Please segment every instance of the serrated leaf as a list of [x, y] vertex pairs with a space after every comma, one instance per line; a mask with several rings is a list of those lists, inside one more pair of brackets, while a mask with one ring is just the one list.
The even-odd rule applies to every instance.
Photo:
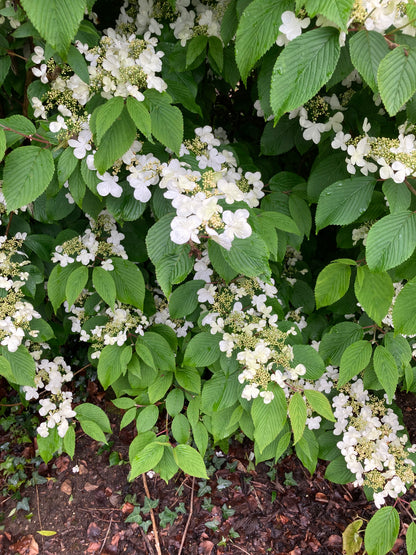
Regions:
[[366, 368], [370, 361], [372, 353], [372, 349], [371, 345], [368, 341], [360, 340], [353, 343], [346, 348], [341, 357], [338, 385], [338, 387], [341, 387], [351, 380], [351, 378], [357, 375]]
[[305, 428], [307, 416], [307, 410], [305, 402], [303, 398], [299, 392], [295, 392], [292, 396], [289, 403], [288, 410], [292, 428], [293, 432], [294, 439], [293, 444], [295, 444], [299, 441], [303, 434]]
[[172, 433], [176, 441], [181, 444], [185, 444], [189, 440], [190, 434], [190, 425], [188, 420], [184, 414], [180, 413], [174, 417], [172, 421], [171, 426]]
[[176, 288], [172, 293], [169, 299], [169, 313], [172, 318], [182, 318], [192, 313], [198, 306], [198, 300], [197, 291], [204, 287], [205, 283], [203, 280], [193, 280], [185, 283]]
[[401, 212], [405, 210], [409, 209], [412, 195], [405, 183], [395, 183], [392, 179], [388, 179], [383, 182], [382, 188], [383, 192], [386, 197], [389, 204], [389, 208], [391, 213]]
[[316, 304], [317, 309], [332, 304], [342, 298], [348, 290], [350, 281], [351, 271], [350, 266], [338, 262], [334, 262], [323, 268], [323, 269], [319, 274], [316, 282], [315, 291]]
[[373, 360], [375, 373], [381, 385], [383, 386], [390, 401], [392, 400], [396, 390], [399, 378], [398, 369], [394, 357], [385, 347], [378, 345], [374, 352]]
[[416, 90], [416, 50], [407, 48], [403, 46], [397, 46], [382, 59], [379, 66], [377, 74], [379, 89], [382, 100], [387, 111], [391, 116], [395, 115], [404, 104], [409, 100]]
[[320, 14], [334, 23], [343, 30], [347, 32], [347, 23], [350, 17], [351, 10], [353, 9], [354, 4], [354, 0], [306, 0], [305, 6], [309, 16], [313, 17], [318, 14]]
[[186, 66], [187, 68], [192, 65], [193, 62], [205, 51], [208, 41], [208, 37], [205, 35], [196, 35], [189, 41], [187, 45], [186, 58]]
[[366, 266], [359, 266], [357, 269], [357, 274], [354, 286], [354, 289], [357, 299], [367, 314], [380, 326], [381, 322], [386, 315], [390, 307], [394, 292], [393, 284], [389, 275], [385, 272], [374, 273]]
[[113, 309], [116, 297], [116, 286], [113, 278], [110, 271], [108, 271], [101, 267], [94, 267], [92, 277], [93, 285], [96, 291], [105, 302]]
[[249, 72], [254, 65], [274, 44], [279, 33], [279, 28], [282, 24], [281, 16], [284, 11], [291, 9], [292, 2], [284, 0], [254, 0], [244, 11], [239, 22], [236, 35], [236, 61], [242, 77], [245, 82]]
[[361, 216], [368, 208], [376, 182], [376, 178], [363, 176], [361, 177], [356, 177], [336, 182], [324, 189], [319, 198], [316, 214], [316, 231], [333, 224], [342, 225], [346, 225], [351, 223]]
[[204, 462], [202, 456], [195, 449], [188, 445], [178, 445], [173, 450], [173, 454], [175, 461], [180, 469], [187, 474], [197, 477], [197, 478], [208, 479]]
[[70, 307], [72, 306], [84, 288], [88, 280], [88, 267], [82, 265], [77, 268], [73, 268], [73, 271], [69, 275], [66, 283], [65, 294], [68, 305]]
[[99, 407], [90, 403], [85, 403], [78, 405], [75, 409], [76, 414], [79, 421], [85, 420], [89, 420], [95, 422], [103, 431], [107, 433], [111, 433], [111, 426], [108, 417], [104, 411]]
[[157, 442], [153, 442], [144, 446], [144, 448], [134, 458], [130, 460], [131, 466], [131, 470], [128, 478], [131, 482], [138, 476], [151, 470], [158, 464], [162, 457], [164, 452], [164, 446]]
[[191, 339], [186, 348], [184, 356], [184, 365], [202, 367], [212, 365], [220, 356], [221, 352], [219, 346], [219, 336], [213, 335], [209, 332], [201, 332]]
[[201, 378], [199, 372], [194, 368], [181, 368], [176, 371], [175, 375], [176, 379], [181, 387], [188, 391], [198, 394], [200, 394], [201, 388]]
[[330, 27], [322, 27], [304, 33], [293, 40], [287, 45], [279, 56], [273, 69], [271, 89], [271, 105], [276, 121], [286, 112], [290, 111], [304, 104], [317, 93], [322, 86], [328, 81], [336, 66], [340, 52], [340, 48], [338, 39], [339, 35], [338, 31]]
[[285, 396], [282, 389], [278, 386], [270, 383], [268, 389], [274, 393], [274, 399], [266, 405], [260, 396], [253, 400], [251, 414], [255, 428], [254, 437], [260, 452], [262, 452], [278, 435], [282, 429], [287, 419], [287, 404]]
[[95, 121], [95, 131], [97, 142], [97, 146], [99, 146], [105, 133], [107, 132], [121, 114], [124, 107], [124, 99], [119, 95], [108, 100], [103, 104], [97, 107], [94, 111], [91, 117], [94, 117]]
[[8, 213], [30, 203], [36, 199], [45, 191], [53, 177], [55, 168], [53, 158], [50, 150], [34, 146], [22, 146], [9, 153], [5, 159], [2, 190], [7, 204]]
[[3, 160], [6, 148], [6, 137], [3, 128], [0, 128], [0, 161]]
[[133, 97], [129, 96], [127, 99], [126, 103], [129, 114], [136, 126], [143, 134], [148, 140], [151, 140], [151, 120], [150, 115], [148, 110], [144, 104]]
[[400, 519], [397, 510], [392, 506], [380, 508], [373, 516], [368, 523], [365, 532], [364, 541], [366, 550], [369, 555], [384, 555], [390, 551], [398, 537], [400, 525]]
[[132, 350], [130, 346], [125, 345], [121, 347], [117, 345], [107, 345], [102, 349], [98, 363], [97, 374], [100, 382], [105, 389], [117, 380], [120, 376], [126, 372], [128, 363], [129, 363], [132, 356]]
[[373, 31], [362, 30], [352, 36], [349, 45], [352, 62], [358, 71], [374, 92], [378, 92], [377, 73], [381, 61], [390, 51], [384, 36], [380, 33]]
[[416, 334], [416, 280], [414, 279], [406, 284], [400, 292], [393, 307], [393, 320], [395, 331], [407, 335], [412, 335]]
[[[13, 352], [8, 351], [7, 347], [2, 347], [1, 350], [3, 357], [0, 357], [2, 364], [4, 373], [8, 373], [10, 368], [12, 377], [11, 382], [20, 385], [34, 386], [34, 379], [36, 372], [36, 368], [34, 360], [25, 346], [21, 345]], [[4, 358], [8, 362], [9, 366], [5, 365]]]
[[156, 423], [159, 416], [159, 411], [156, 405], [149, 405], [141, 410], [137, 418], [136, 423], [137, 432], [142, 433], [151, 430]]
[[71, 39], [72, 41], [83, 18], [86, 7], [86, 0], [22, 0], [22, 5], [26, 12], [31, 22], [45, 40], [63, 57], [70, 46]]
[[[176, 366], [174, 354], [171, 347], [166, 339], [161, 334], [150, 331], [146, 331], [143, 336], [138, 336], [136, 344], [136, 351], [139, 343], [143, 343], [152, 354], [157, 369], [164, 371], [174, 371]], [[141, 352], [138, 356], [142, 356]]]
[[363, 329], [358, 325], [351, 322], [342, 322], [332, 327], [329, 332], [323, 336], [319, 347], [319, 353], [326, 363], [339, 366], [342, 355], [347, 347], [356, 341], [361, 340], [363, 336]]
[[322, 393], [318, 391], [306, 389], [304, 391], [304, 395], [314, 411], [325, 418], [330, 421], [336, 421], [332, 411], [331, 406], [329, 402], [327, 397]]
[[373, 225], [369, 231], [366, 244], [366, 261], [371, 271], [385, 271], [394, 267], [400, 264], [409, 258], [415, 249], [416, 239], [416, 213], [409, 211], [404, 211], [395, 214], [391, 214], [382, 218]]
[[413, 555], [416, 551], [416, 526], [415, 522], [411, 522], [407, 530], [406, 535], [406, 547], [408, 555]]
[[311, 345], [294, 344], [293, 347], [293, 355], [294, 355], [292, 363], [294, 368], [298, 364], [303, 364], [306, 368], [306, 373], [303, 377], [306, 379], [314, 381], [320, 378], [325, 371], [325, 364], [320, 355]]
[[183, 139], [183, 117], [181, 111], [176, 107], [170, 104], [169, 96], [165, 93], [156, 95], [151, 91], [147, 91], [146, 98], [150, 103], [150, 112], [152, 135], [165, 146], [178, 153]]
[[133, 306], [142, 310], [145, 294], [145, 285], [143, 276], [140, 270], [133, 262], [119, 258], [113, 257], [112, 261], [114, 268], [111, 272], [111, 277], [115, 283], [116, 295], [117, 299], [122, 302]]
[[347, 467], [344, 457], [341, 455], [336, 458], [330, 462], [325, 472], [325, 478], [330, 481], [334, 483], [341, 484], [345, 484], [353, 482], [356, 480], [356, 475], [351, 472]]
[[260, 276], [269, 277], [271, 272], [268, 263], [269, 253], [265, 243], [257, 234], [253, 233], [245, 239], [234, 238], [230, 251], [222, 248], [221, 252], [226, 262], [236, 271], [248, 277], [253, 277]]

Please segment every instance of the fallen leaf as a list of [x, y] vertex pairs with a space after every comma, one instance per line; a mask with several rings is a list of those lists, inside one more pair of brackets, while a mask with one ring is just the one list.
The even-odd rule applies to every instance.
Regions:
[[201, 555], [211, 555], [214, 545], [210, 540], [204, 540], [206, 541], [202, 541], [199, 546], [199, 550], [198, 550]]
[[87, 536], [90, 541], [95, 540], [101, 535], [101, 530], [96, 523], [92, 522], [91, 522], [87, 530]]
[[131, 503], [128, 502], [124, 503], [121, 509], [122, 514], [124, 515], [128, 515], [132, 513], [134, 509], [134, 505]]
[[100, 487], [97, 485], [95, 485], [88, 482], [87, 481], [84, 487], [84, 490], [88, 492], [94, 491], [98, 489]]
[[71, 495], [72, 493], [72, 485], [70, 480], [68, 479], [61, 484], [60, 490], [64, 493], [68, 495]]
[[43, 536], [52, 536], [56, 534], [57, 533], [56, 531], [46, 530], [39, 530], [41, 531], [37, 531], [37, 533]]
[[21, 555], [39, 555], [39, 547], [36, 541], [32, 535], [28, 535], [24, 536], [14, 544], [11, 546], [14, 553]]
[[101, 544], [97, 542], [93, 542], [91, 543], [90, 543], [88, 548], [87, 549], [87, 553], [93, 553], [93, 554], [97, 552], [101, 549]]
[[63, 472], [67, 470], [70, 462], [70, 458], [67, 456], [62, 455], [56, 459], [55, 464], [58, 470], [58, 474]]
[[315, 500], [321, 503], [328, 503], [328, 498], [324, 493], [318, 492], [315, 496]]

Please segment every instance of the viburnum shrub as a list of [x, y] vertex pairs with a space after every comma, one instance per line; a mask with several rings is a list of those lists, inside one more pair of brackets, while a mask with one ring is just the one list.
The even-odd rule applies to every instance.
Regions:
[[[75, 403], [74, 373], [88, 365], [96, 369], [96, 377], [122, 414], [121, 429], [134, 421], [138, 433], [130, 445], [130, 480], [152, 469], [167, 481], [180, 471], [206, 479], [204, 457], [209, 441], [225, 449], [237, 431], [254, 441], [255, 461], [276, 460], [291, 447], [312, 474], [319, 458], [329, 460], [326, 479], [361, 486], [379, 509], [366, 527], [365, 548], [370, 555], [388, 553], [398, 536], [400, 523], [395, 505], [414, 482], [415, 446], [410, 444], [394, 399], [398, 389], [416, 393], [416, 45], [416, 2], [407, 0], [127, 0], [109, 8], [98, 0], [0, 0], [1, 165], [0, 310], [0, 373], [39, 414], [36, 445], [46, 462], [58, 451], [74, 455], [76, 421], [94, 439], [105, 442], [111, 429], [106, 412], [91, 403]], [[407, 553], [416, 552], [416, 525], [413, 521], [407, 529]], [[346, 548], [351, 554], [360, 549], [357, 520]], [[100, 12], [112, 23], [100, 24]]]

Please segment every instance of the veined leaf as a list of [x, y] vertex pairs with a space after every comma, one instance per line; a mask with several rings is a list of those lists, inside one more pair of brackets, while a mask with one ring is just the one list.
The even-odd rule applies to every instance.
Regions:
[[305, 6], [309, 16], [314, 17], [318, 14], [320, 14], [332, 21], [343, 30], [347, 32], [347, 23], [354, 5], [354, 0], [306, 0]]
[[307, 417], [307, 411], [306, 404], [303, 398], [300, 393], [296, 392], [291, 398], [289, 404], [288, 410], [292, 428], [294, 437], [294, 445], [298, 442], [302, 436], [304, 431]]
[[385, 347], [378, 345], [375, 350], [373, 358], [374, 366], [374, 370], [380, 383], [384, 388], [389, 399], [391, 401], [396, 390], [399, 378], [398, 369], [394, 357]]
[[357, 276], [355, 282], [354, 288], [357, 299], [365, 311], [377, 324], [381, 325], [381, 320], [385, 317], [390, 307], [394, 291], [392, 280], [387, 272], [383, 272], [375, 273], [371, 272], [368, 266], [359, 266], [357, 269]]
[[372, 517], [367, 525], [364, 538], [365, 546], [368, 555], [384, 555], [390, 551], [398, 537], [400, 525], [400, 519], [397, 510], [392, 506], [380, 508]]
[[374, 92], [378, 92], [377, 74], [380, 62], [390, 51], [383, 35], [375, 31], [362, 30], [352, 36], [349, 44], [351, 57], [352, 62], [358, 71]]
[[372, 349], [371, 345], [368, 341], [360, 340], [353, 343], [346, 348], [341, 357], [338, 385], [338, 387], [341, 387], [359, 373], [366, 368], [370, 361], [372, 353]]
[[323, 306], [329, 305], [335, 302], [344, 296], [349, 287], [351, 272], [350, 265], [334, 262], [323, 268], [319, 275], [316, 282], [315, 291], [316, 304], [318, 309]]
[[404, 104], [409, 100], [416, 90], [416, 49], [409, 49], [402, 46], [398, 46], [388, 53], [380, 63], [377, 75], [380, 93], [382, 99], [387, 111], [391, 116], [395, 115]]

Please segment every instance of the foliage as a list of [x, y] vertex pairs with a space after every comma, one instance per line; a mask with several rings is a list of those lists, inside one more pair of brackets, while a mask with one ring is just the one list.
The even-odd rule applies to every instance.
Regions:
[[[74, 373], [88, 366], [123, 414], [121, 428], [135, 423], [137, 434], [129, 448], [130, 480], [152, 469], [167, 481], [180, 471], [205, 480], [207, 472], [203, 459], [210, 441], [224, 449], [237, 431], [253, 440], [256, 462], [279, 458], [291, 444], [305, 467], [313, 474], [319, 457], [330, 460], [326, 478], [363, 487], [379, 509], [390, 498], [399, 498], [414, 481], [415, 446], [410, 445], [394, 400], [397, 388], [415, 392], [416, 278], [416, 144], [416, 54], [414, 1], [377, 2], [312, 0], [124, 1], [119, 14], [102, 10], [109, 27], [103, 30], [93, 8], [100, 14], [99, 0], [0, 0], [0, 92], [3, 107], [0, 122], [1, 185], [0, 374], [40, 414], [36, 440], [41, 457], [48, 462], [58, 450], [73, 456], [77, 421], [85, 433], [104, 444], [112, 430], [106, 412], [91, 403], [78, 401]], [[366, 527], [364, 540], [367, 553], [384, 554], [393, 546], [400, 527], [397, 509], [387, 506], [379, 510]], [[361, 548], [360, 521], [344, 537], [346, 551]], [[408, 551], [414, 552], [414, 523], [408, 530]], [[137, 511], [128, 518], [143, 522]], [[177, 516], [165, 513], [166, 523]]]

